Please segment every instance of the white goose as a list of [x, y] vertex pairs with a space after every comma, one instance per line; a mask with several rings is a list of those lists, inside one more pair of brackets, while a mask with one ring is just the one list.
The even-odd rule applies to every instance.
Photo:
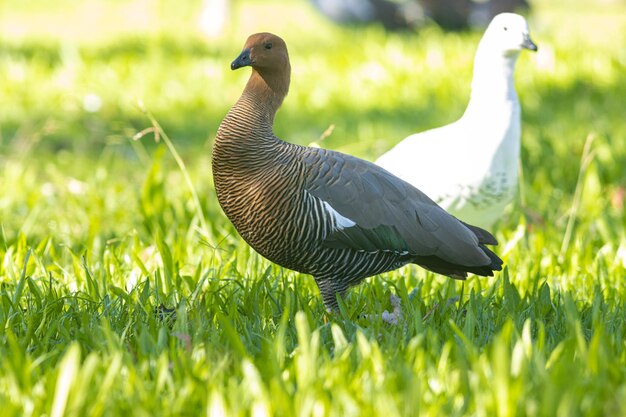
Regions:
[[538, 50], [530, 38], [527, 22], [522, 16], [511, 13], [503, 13], [494, 17], [485, 32], [478, 46], [475, 57], [470, 99], [465, 112], [459, 120], [448, 125], [409, 136], [377, 160], [377, 164], [420, 189], [450, 213], [466, 222], [489, 228], [501, 215], [503, 210], [513, 198], [517, 187], [521, 129], [521, 110], [514, 84], [514, 70], [517, 59], [522, 49]]

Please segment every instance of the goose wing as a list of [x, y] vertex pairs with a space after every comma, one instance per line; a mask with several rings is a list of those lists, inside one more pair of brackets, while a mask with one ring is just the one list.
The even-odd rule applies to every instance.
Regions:
[[374, 164], [342, 153], [319, 149], [310, 149], [304, 159], [306, 169], [305, 190], [323, 202], [325, 209], [336, 219], [336, 226], [326, 239], [325, 244], [332, 247], [340, 247], [371, 252], [380, 251], [392, 251], [402, 255], [421, 257], [436, 257], [453, 264], [472, 267], [489, 265], [493, 259], [485, 252], [483, 243], [492, 244], [496, 241], [488, 232], [464, 224], [449, 214], [416, 188]]

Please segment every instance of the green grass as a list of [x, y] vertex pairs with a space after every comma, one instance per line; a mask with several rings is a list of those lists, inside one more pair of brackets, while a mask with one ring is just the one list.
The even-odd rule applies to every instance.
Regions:
[[[271, 29], [287, 38], [294, 72], [290, 94], [277, 117], [276, 134], [303, 145], [317, 140], [330, 125], [336, 127], [321, 145], [372, 160], [407, 134], [455, 120], [466, 105], [474, 49], [481, 33], [445, 33], [431, 26], [418, 34], [385, 34], [380, 28], [340, 29], [321, 19], [304, 3], [293, 1], [287, 9], [292, 19], [268, 22], [279, 3], [238, 4], [239, 18], [223, 39], [206, 41], [193, 31], [190, 12], [162, 1], [163, 13], [175, 11], [164, 26], [147, 25], [134, 35], [111, 23], [111, 33], [78, 37], [69, 24], [54, 37], [36, 23], [26, 37], [0, 29], [0, 416], [168, 416], [172, 415], [387, 416], [626, 416], [626, 123], [626, 9], [619, 3], [580, 4], [536, 2], [530, 24], [540, 54], [523, 53], [515, 74], [523, 109], [523, 179], [521, 196], [495, 230], [507, 268], [492, 278], [471, 278], [463, 284], [411, 267], [370, 279], [350, 292], [342, 312], [325, 320], [322, 302], [312, 278], [277, 267], [253, 252], [238, 236], [217, 205], [210, 172], [210, 146], [220, 120], [239, 95], [248, 73], [227, 69], [250, 32]], [[0, 20], [18, 26], [46, 15], [45, 2], [34, 1], [27, 7], [1, 8]], [[391, 292], [404, 300], [404, 320], [396, 328], [362, 317], [389, 309]], [[139, 141], [132, 138], [154, 124], [138, 103], [142, 102], [171, 139], [170, 147], [147, 130]], [[96, 94], [103, 105], [94, 113], [84, 109], [87, 95]], [[182, 169], [171, 151], [180, 153]], [[53, 8], [50, 19], [64, 14]]]

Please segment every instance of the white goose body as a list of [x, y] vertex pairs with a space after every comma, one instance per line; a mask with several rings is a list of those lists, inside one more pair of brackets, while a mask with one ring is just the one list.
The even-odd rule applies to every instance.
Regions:
[[452, 214], [464, 221], [484, 227], [490, 227], [501, 215], [504, 209], [514, 197], [518, 181], [518, 166], [520, 153], [521, 121], [521, 110], [514, 84], [514, 70], [516, 61], [522, 48], [537, 50], [528, 35], [528, 29], [525, 19], [519, 15], [504, 13], [495, 17], [486, 31], [476, 53], [470, 100], [463, 116], [455, 122], [445, 126], [409, 136], [377, 160], [377, 164], [417, 187]]

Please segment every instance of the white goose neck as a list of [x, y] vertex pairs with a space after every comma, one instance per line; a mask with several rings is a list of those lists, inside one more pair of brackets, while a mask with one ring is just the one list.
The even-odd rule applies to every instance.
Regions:
[[517, 101], [517, 96], [514, 84], [514, 71], [516, 62], [519, 55], [519, 51], [512, 52], [505, 54], [499, 51], [491, 51], [488, 47], [479, 47], [475, 59], [474, 64], [470, 103], [475, 102], [481, 102], [484, 100], [506, 100]]

